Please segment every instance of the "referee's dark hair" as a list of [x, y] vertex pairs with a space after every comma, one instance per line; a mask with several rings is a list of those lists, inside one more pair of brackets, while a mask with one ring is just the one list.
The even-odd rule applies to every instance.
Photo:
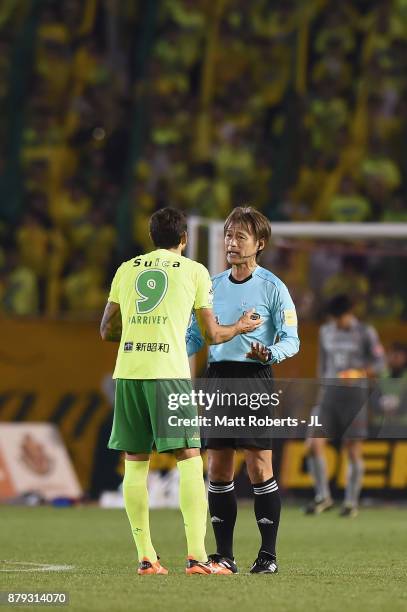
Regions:
[[224, 235], [231, 225], [239, 225], [255, 237], [257, 241], [264, 240], [264, 244], [263, 248], [259, 249], [256, 254], [256, 259], [257, 261], [262, 252], [269, 242], [271, 237], [270, 223], [267, 217], [250, 205], [246, 207], [239, 206], [234, 208], [227, 218], [224, 224]]
[[328, 303], [326, 310], [328, 315], [330, 315], [336, 318], [349, 313], [353, 310], [354, 304], [350, 297], [345, 294], [339, 294], [332, 298]]
[[181, 211], [177, 209], [169, 207], [165, 207], [157, 211], [151, 216], [149, 225], [150, 235], [155, 247], [160, 248], [173, 248], [179, 245], [183, 236], [187, 230], [187, 220], [185, 214]]

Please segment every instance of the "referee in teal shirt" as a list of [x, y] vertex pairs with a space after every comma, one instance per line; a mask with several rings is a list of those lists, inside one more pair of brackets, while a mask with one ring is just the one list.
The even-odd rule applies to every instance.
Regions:
[[[265, 321], [254, 332], [239, 336], [221, 345], [209, 346], [209, 362], [206, 377], [210, 379], [272, 379], [271, 365], [297, 354], [299, 347], [296, 311], [288, 290], [282, 281], [269, 271], [259, 266], [257, 262], [270, 238], [270, 225], [268, 219], [252, 207], [236, 207], [226, 220], [224, 228], [226, 259], [232, 267], [213, 278], [214, 303], [213, 308], [215, 316], [220, 324], [226, 325], [235, 321], [245, 311], [252, 309]], [[244, 450], [247, 469], [254, 493], [254, 510], [261, 537], [261, 543], [258, 555], [251, 569], [251, 573], [276, 573], [278, 569], [276, 555], [276, 542], [279, 523], [281, 504], [277, 483], [273, 476], [272, 459], [272, 440], [265, 438], [209, 438], [204, 441], [208, 452], [209, 487], [208, 492], [209, 508], [217, 545], [217, 552], [209, 557], [214, 572], [229, 575], [238, 572], [233, 552], [233, 536], [237, 513], [237, 503], [234, 488], [234, 457], [237, 447]], [[188, 355], [193, 355], [203, 346], [204, 341], [194, 316], [186, 335]]]

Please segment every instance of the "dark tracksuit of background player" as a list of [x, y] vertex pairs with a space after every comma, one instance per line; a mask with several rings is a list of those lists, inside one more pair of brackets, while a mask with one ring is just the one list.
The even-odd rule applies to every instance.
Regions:
[[[318, 367], [319, 377], [326, 382], [317, 411], [326, 438], [341, 439], [345, 445], [349, 460], [344, 502], [341, 512], [342, 516], [356, 516], [363, 476], [363, 459], [361, 453], [361, 440], [367, 437], [367, 389], [363, 379], [360, 384], [348, 385], [331, 384], [333, 380], [346, 376], [350, 370], [369, 371], [371, 376], [380, 374], [384, 367], [384, 351], [376, 331], [373, 327], [360, 321], [351, 314], [351, 306], [349, 302], [349, 311], [344, 311], [342, 315], [348, 318], [346, 326], [339, 326], [339, 317], [321, 326], [319, 336], [319, 362]], [[315, 500], [305, 508], [307, 514], [318, 514], [333, 507], [323, 449], [326, 439], [315, 437], [306, 441], [311, 451], [308, 460], [308, 467], [315, 484]], [[344, 299], [343, 296], [338, 296], [332, 301]]]

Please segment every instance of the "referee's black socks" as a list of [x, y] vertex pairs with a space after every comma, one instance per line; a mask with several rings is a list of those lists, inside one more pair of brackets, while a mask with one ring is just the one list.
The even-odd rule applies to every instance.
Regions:
[[208, 505], [217, 546], [217, 553], [223, 557], [233, 559], [233, 536], [237, 513], [237, 504], [233, 481], [227, 482], [211, 482], [210, 480], [208, 490]]
[[276, 541], [279, 524], [281, 507], [281, 501], [276, 481], [274, 477], [262, 483], [253, 484], [254, 500], [254, 510], [262, 541], [260, 550], [276, 557]]

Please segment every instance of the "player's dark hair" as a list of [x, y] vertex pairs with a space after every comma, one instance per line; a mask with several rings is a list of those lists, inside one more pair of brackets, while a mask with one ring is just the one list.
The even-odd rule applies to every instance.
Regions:
[[345, 294], [339, 294], [332, 298], [329, 302], [326, 309], [328, 314], [336, 318], [348, 313], [352, 311], [354, 305], [352, 300]]
[[170, 207], [166, 207], [159, 210], [151, 216], [149, 225], [150, 233], [154, 245], [158, 248], [172, 248], [176, 247], [180, 244], [182, 236], [187, 230], [187, 222], [185, 214], [181, 211]]
[[256, 256], [256, 260], [258, 259], [270, 240], [271, 236], [270, 222], [267, 217], [250, 205], [246, 207], [235, 207], [226, 219], [224, 226], [224, 235], [231, 225], [239, 225], [244, 229], [255, 237], [257, 241], [264, 239], [264, 248], [258, 250]]

